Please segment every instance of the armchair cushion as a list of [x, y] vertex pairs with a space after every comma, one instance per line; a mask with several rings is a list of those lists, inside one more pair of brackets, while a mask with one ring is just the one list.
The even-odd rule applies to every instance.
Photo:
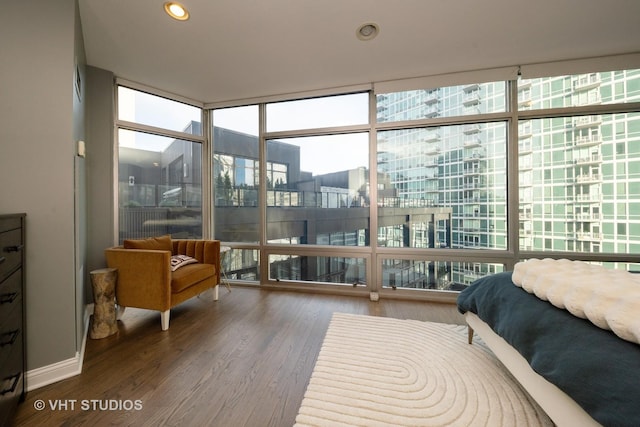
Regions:
[[216, 276], [216, 270], [213, 264], [199, 264], [189, 264], [171, 273], [171, 289], [172, 293], [177, 293], [182, 291], [191, 286], [204, 280]]
[[163, 236], [155, 237], [143, 239], [125, 239], [123, 242], [123, 247], [126, 249], [138, 249], [155, 250], [159, 250], [172, 251], [172, 243], [170, 235], [165, 235]]

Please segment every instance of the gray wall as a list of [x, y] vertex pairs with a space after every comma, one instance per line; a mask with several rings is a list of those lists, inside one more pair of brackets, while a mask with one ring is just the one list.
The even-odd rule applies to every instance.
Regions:
[[[78, 5], [76, 0], [75, 5], [74, 28], [74, 52], [75, 74], [73, 104], [73, 139], [75, 143], [76, 155], [74, 159], [74, 180], [75, 246], [75, 301], [76, 323], [76, 349], [80, 349], [84, 338], [84, 328], [85, 324], [84, 315], [85, 299], [87, 295], [86, 289], [88, 274], [86, 267], [87, 224], [86, 191], [86, 159], [78, 153], [78, 142], [86, 140], [86, 132], [85, 128], [86, 114], [86, 62], [80, 17]], [[93, 295], [90, 289], [88, 295]]]
[[28, 0], [24, 1], [3, 2], [0, 18], [0, 159], [0, 213], [25, 212], [27, 225], [26, 250], [27, 345], [29, 370], [75, 357], [78, 348], [78, 338], [84, 335], [81, 326], [78, 300], [85, 301], [84, 285], [78, 282], [78, 271], [82, 268], [83, 256], [76, 256], [76, 247], [83, 239], [83, 220], [75, 220], [77, 214], [82, 214], [83, 194], [75, 195], [76, 186], [83, 183], [83, 161], [76, 158], [76, 140], [83, 137], [84, 107], [80, 99], [74, 101], [76, 60], [82, 73], [84, 56], [76, 19], [76, 0]]
[[[86, 146], [87, 150], [86, 160], [87, 166], [87, 210], [88, 214], [87, 245], [87, 267], [89, 271], [105, 267], [104, 249], [114, 244], [115, 237], [114, 182], [114, 113], [114, 76], [111, 72], [89, 66], [86, 68], [87, 118], [86, 124], [87, 134]], [[92, 302], [92, 291], [88, 290], [86, 303]]]

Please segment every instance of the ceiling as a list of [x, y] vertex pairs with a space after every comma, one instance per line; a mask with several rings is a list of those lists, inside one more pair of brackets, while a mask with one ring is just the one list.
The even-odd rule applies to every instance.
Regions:
[[[192, 16], [182, 23], [171, 19], [164, 13], [163, 0], [79, 0], [87, 64], [111, 71], [117, 76], [206, 103], [220, 102], [330, 88], [397, 79], [505, 66], [636, 52], [640, 52], [640, 0], [281, 0], [181, 0]], [[381, 32], [374, 40], [362, 41], [356, 37], [357, 27], [366, 22], [378, 23]]]

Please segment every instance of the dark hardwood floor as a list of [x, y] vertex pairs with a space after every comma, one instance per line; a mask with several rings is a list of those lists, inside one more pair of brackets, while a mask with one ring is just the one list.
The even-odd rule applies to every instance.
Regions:
[[[213, 302], [207, 294], [188, 301], [172, 310], [169, 331], [161, 331], [159, 313], [129, 308], [119, 323], [119, 334], [100, 340], [87, 340], [83, 371], [78, 376], [29, 392], [26, 401], [20, 404], [15, 421], [16, 426], [67, 426], [90, 425], [179, 426], [264, 427], [292, 426], [333, 312], [340, 312], [461, 324], [465, 322], [454, 305], [419, 301], [381, 300], [375, 303], [364, 298], [234, 287], [231, 293], [221, 287], [219, 302]], [[36, 411], [37, 401], [44, 401], [45, 409]], [[65, 410], [51, 406], [66, 404]]]

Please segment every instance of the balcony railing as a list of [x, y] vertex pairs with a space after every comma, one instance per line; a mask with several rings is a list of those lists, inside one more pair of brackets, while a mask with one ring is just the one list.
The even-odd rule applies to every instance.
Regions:
[[602, 117], [599, 115], [592, 115], [590, 116], [584, 116], [576, 118], [573, 122], [574, 128], [580, 128], [596, 126], [600, 125], [602, 122]]
[[578, 79], [573, 82], [573, 90], [578, 91], [585, 90], [597, 87], [601, 84], [601, 80], [598, 74], [593, 74], [585, 75], [578, 77]]
[[588, 183], [593, 182], [599, 182], [602, 180], [602, 176], [599, 174], [590, 174], [588, 175], [580, 175], [576, 177], [576, 182], [580, 184]]
[[574, 139], [575, 146], [586, 146], [597, 145], [602, 143], [602, 139], [600, 135], [596, 134], [597, 135], [579, 136]]

